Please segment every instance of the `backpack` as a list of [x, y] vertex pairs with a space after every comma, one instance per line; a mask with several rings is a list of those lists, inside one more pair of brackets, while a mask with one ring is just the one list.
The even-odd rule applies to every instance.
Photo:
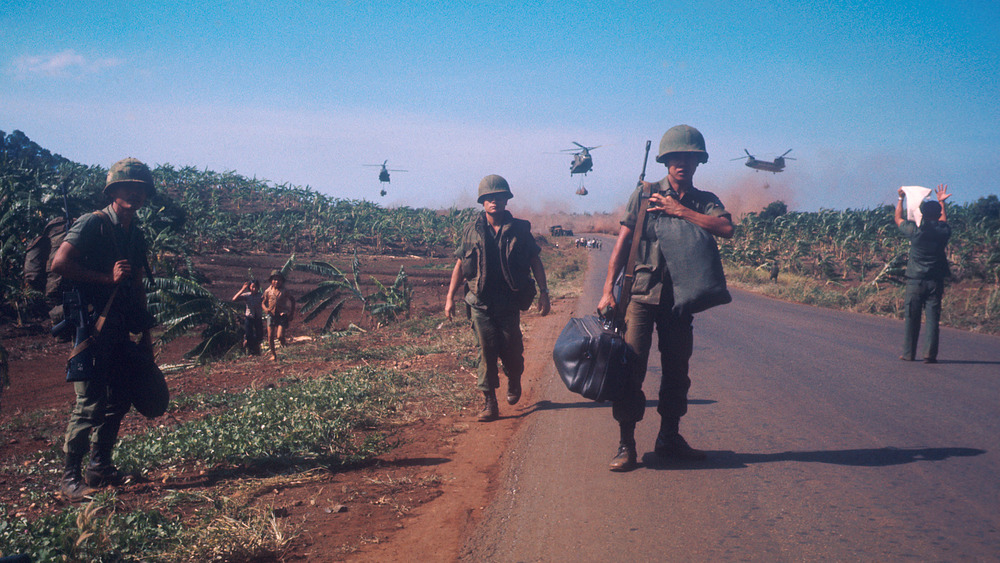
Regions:
[[67, 230], [67, 221], [65, 217], [58, 217], [48, 222], [43, 229], [43, 233], [34, 239], [28, 246], [26, 250], [24, 266], [24, 281], [27, 286], [40, 292], [44, 292], [46, 299], [52, 304], [62, 303], [62, 293], [66, 288], [61, 276], [53, 273], [51, 267], [55, 252], [65, 237]]

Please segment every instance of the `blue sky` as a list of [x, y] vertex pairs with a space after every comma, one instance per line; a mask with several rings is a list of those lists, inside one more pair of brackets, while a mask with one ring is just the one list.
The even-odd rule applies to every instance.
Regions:
[[[0, 12], [0, 131], [21, 130], [44, 147], [79, 162], [107, 166], [128, 154], [148, 162], [224, 170], [313, 188], [336, 197], [373, 200], [383, 204], [439, 207], [473, 205], [478, 179], [493, 172], [507, 177], [515, 193], [512, 210], [613, 211], [622, 206], [640, 171], [644, 140], [652, 139], [654, 151], [665, 129], [686, 122], [705, 133], [711, 158], [697, 173], [696, 186], [714, 191], [735, 211], [753, 210], [779, 198], [798, 210], [865, 208], [892, 202], [897, 186], [949, 184], [959, 203], [1000, 192], [1000, 2], [604, 2], [286, 2], [258, 6], [244, 2], [116, 2], [7, 0]], [[572, 141], [594, 147], [594, 170], [582, 180], [591, 195], [574, 196], [582, 178], [568, 173]], [[770, 159], [792, 148], [788, 170], [778, 175], [752, 171], [737, 161], [744, 149]], [[376, 170], [362, 165], [387, 160], [397, 172], [381, 198]], [[647, 178], [661, 178], [666, 171], [651, 159]]]

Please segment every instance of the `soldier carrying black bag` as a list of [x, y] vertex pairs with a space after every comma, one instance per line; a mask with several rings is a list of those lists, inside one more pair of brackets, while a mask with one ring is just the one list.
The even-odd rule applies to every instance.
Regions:
[[[155, 363], [150, 330], [156, 322], [147, 309], [142, 273], [149, 275], [147, 256], [148, 248], [135, 214], [155, 193], [152, 174], [147, 166], [134, 158], [128, 158], [113, 165], [108, 173], [104, 193], [111, 201], [103, 210], [83, 215], [73, 224], [53, 258], [52, 270], [75, 284], [74, 298], [80, 309], [76, 340], [68, 364], [67, 380], [73, 382], [76, 400], [69, 422], [64, 446], [65, 468], [59, 492], [65, 499], [76, 502], [84, 499], [99, 487], [117, 484], [123, 478], [112, 462], [112, 453], [122, 420], [132, 406], [147, 417], [161, 416], [165, 411], [170, 397], [162, 375]], [[80, 468], [89, 448], [90, 458], [84, 475]], [[132, 334], [141, 335], [138, 343], [133, 342]]]
[[[654, 328], [657, 332], [662, 368], [658, 407], [661, 423], [653, 451], [661, 457], [688, 460], [704, 459], [704, 453], [689, 446], [679, 432], [680, 418], [687, 412], [687, 396], [690, 385], [688, 367], [693, 348], [693, 314], [730, 301], [713, 235], [730, 238], [734, 231], [730, 215], [714, 194], [696, 189], [692, 183], [697, 166], [708, 161], [704, 138], [698, 130], [684, 124], [668, 129], [661, 140], [657, 160], [668, 168], [668, 176], [655, 184], [643, 182], [632, 194], [612, 254], [599, 310], [615, 307], [615, 278], [625, 265], [634, 231], [640, 231], [630, 302], [625, 317], [625, 340], [638, 359], [632, 363], [623, 398], [612, 402], [612, 413], [620, 428], [620, 442], [617, 453], [610, 463], [610, 471], [629, 471], [637, 466], [635, 426], [644, 416], [646, 399], [642, 390]], [[639, 226], [637, 220], [644, 193], [649, 194], [646, 220]]]

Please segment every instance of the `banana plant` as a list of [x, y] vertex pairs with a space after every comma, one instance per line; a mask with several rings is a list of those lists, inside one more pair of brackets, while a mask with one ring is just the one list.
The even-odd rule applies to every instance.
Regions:
[[235, 356], [242, 347], [243, 331], [241, 315], [232, 303], [222, 301], [194, 281], [180, 276], [169, 278], [155, 278], [149, 296], [149, 310], [164, 327], [164, 331], [158, 339], [158, 343], [165, 344], [202, 326], [201, 342], [186, 353], [185, 357], [192, 358], [200, 364], [215, 359]]

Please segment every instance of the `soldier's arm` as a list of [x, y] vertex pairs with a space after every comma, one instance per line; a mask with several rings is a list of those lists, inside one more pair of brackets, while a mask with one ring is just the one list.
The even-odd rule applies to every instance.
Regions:
[[945, 208], [945, 200], [952, 195], [947, 193], [947, 184], [939, 184], [936, 191], [936, 196], [938, 201], [941, 206], [941, 212], [939, 220], [941, 222], [947, 222], [947, 218]]
[[119, 283], [129, 277], [131, 273], [131, 266], [127, 260], [121, 260], [115, 263], [113, 271], [109, 274], [87, 269], [80, 264], [81, 252], [77, 247], [65, 240], [57, 250], [53, 260], [52, 268], [53, 272], [70, 280], [91, 284], [112, 285]]
[[537, 254], [532, 259], [530, 265], [535, 278], [539, 287], [539, 293], [538, 307], [542, 316], [546, 316], [551, 310], [547, 281], [543, 263]]
[[672, 196], [654, 192], [650, 198], [649, 212], [659, 211], [671, 216], [683, 219], [704, 229], [713, 235], [728, 239], [732, 237], [735, 229], [728, 214], [722, 215], [710, 215], [699, 212], [685, 206]]
[[903, 217], [903, 201], [905, 194], [902, 188], [897, 189], [898, 197], [897, 204], [894, 213], [894, 220], [897, 227], [901, 225], [904, 220]]
[[465, 281], [462, 271], [462, 263], [461, 259], [458, 259], [453, 270], [445, 303], [445, 314], [449, 321], [453, 317], [455, 305], [454, 302], [454, 298], [459, 286]]
[[615, 243], [609, 263], [605, 282], [602, 297], [598, 305], [598, 310], [602, 310], [609, 306], [613, 307], [616, 303], [613, 296], [614, 282], [618, 274], [624, 267], [629, 254], [633, 230], [625, 225], [622, 225]]

